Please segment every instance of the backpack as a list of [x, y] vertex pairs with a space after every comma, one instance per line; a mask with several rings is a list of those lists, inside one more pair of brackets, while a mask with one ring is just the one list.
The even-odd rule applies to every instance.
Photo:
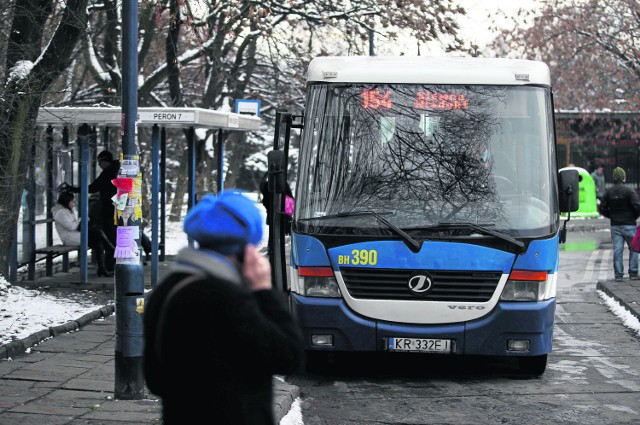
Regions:
[[[156, 313], [154, 324], [145, 323], [144, 370], [145, 380], [150, 391], [155, 394], [160, 396], [164, 393], [163, 376], [163, 360], [161, 356], [162, 331], [165, 323], [166, 317], [165, 313], [168, 307], [175, 296], [191, 284], [202, 279], [204, 275], [188, 275], [175, 283], [163, 294], [162, 293], [154, 294], [153, 303], [158, 306], [153, 308]], [[153, 332], [148, 332], [150, 327]]]
[[640, 226], [636, 226], [636, 232], [633, 238], [631, 243], [631, 247], [632, 251], [639, 253], [640, 253]]

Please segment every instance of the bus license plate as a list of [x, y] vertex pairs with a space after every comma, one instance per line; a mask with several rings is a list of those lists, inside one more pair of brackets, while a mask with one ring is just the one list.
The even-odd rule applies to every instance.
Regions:
[[388, 339], [388, 350], [391, 351], [414, 352], [437, 353], [451, 353], [451, 340], [445, 339], [406, 338], [402, 338], [392, 337]]

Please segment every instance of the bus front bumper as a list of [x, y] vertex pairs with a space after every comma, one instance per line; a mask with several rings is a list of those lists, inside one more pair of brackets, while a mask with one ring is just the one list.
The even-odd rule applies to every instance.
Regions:
[[[294, 312], [303, 329], [307, 350], [319, 350], [349, 352], [363, 352], [386, 351], [388, 338], [409, 338], [444, 339], [452, 341], [452, 353], [463, 355], [519, 355], [536, 356], [551, 353], [556, 298], [541, 302], [501, 302], [484, 317], [472, 321], [448, 324], [428, 325], [403, 324], [369, 319], [350, 310], [343, 299], [335, 298], [312, 298], [291, 294]], [[509, 341], [528, 341], [528, 349], [524, 351], [513, 351], [508, 348]], [[324, 341], [319, 345], [313, 342]], [[331, 339], [331, 345], [325, 342]]]

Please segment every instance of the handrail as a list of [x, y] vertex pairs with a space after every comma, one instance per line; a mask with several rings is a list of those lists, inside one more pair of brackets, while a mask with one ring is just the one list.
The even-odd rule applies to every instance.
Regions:
[[23, 220], [22, 223], [31, 224], [44, 224], [52, 222], [54, 222], [54, 219], [52, 218], [45, 218], [47, 219], [28, 220]]

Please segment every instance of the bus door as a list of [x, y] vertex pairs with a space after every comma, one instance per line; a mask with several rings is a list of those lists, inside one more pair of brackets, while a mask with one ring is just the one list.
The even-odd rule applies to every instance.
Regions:
[[272, 280], [274, 287], [284, 291], [289, 291], [289, 286], [286, 281], [287, 274], [286, 270], [285, 235], [285, 222], [287, 218], [285, 214], [285, 196], [287, 184], [288, 156], [291, 132], [292, 128], [303, 128], [303, 115], [297, 115], [279, 110], [276, 114], [276, 121], [273, 148], [268, 154], [268, 195], [270, 199], [269, 205], [273, 206], [272, 213], [267, 215], [267, 220], [269, 232], [268, 245], [268, 254], [271, 265]]

